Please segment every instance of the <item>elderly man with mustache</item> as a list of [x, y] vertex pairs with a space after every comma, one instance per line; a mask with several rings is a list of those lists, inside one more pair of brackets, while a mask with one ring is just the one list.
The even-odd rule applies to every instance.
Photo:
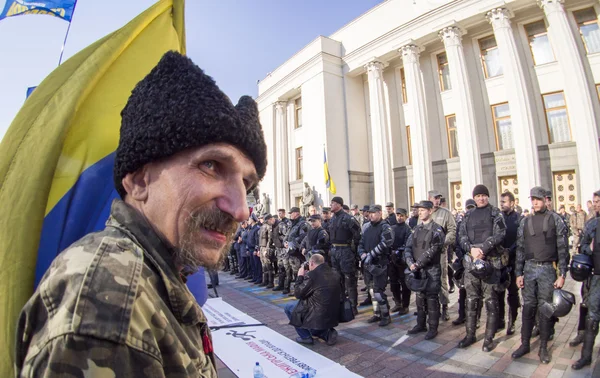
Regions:
[[205, 315], [185, 284], [188, 275], [197, 271], [199, 267], [216, 268], [224, 258], [238, 223], [249, 218], [245, 194], [254, 189], [266, 171], [266, 147], [256, 104], [250, 97], [244, 96], [235, 107], [212, 79], [189, 59], [175, 52], [168, 52], [145, 78], [137, 84], [122, 112], [120, 140], [115, 156], [114, 181], [122, 200], [115, 200], [105, 230], [87, 235], [62, 252], [51, 265], [33, 296], [24, 307], [19, 323], [16, 356], [17, 376], [211, 377], [217, 376], [210, 332]]

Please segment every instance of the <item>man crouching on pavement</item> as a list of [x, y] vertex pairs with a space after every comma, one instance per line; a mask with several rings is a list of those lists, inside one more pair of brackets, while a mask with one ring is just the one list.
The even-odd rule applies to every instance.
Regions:
[[256, 186], [266, 171], [266, 147], [256, 104], [250, 97], [244, 96], [235, 107], [210, 77], [186, 57], [172, 51], [166, 53], [148, 75], [136, 85], [123, 110], [119, 144], [115, 154], [114, 184], [122, 199], [114, 201], [104, 230], [84, 236], [57, 256], [22, 311], [17, 332], [16, 377], [108, 376], [125, 377], [216, 377], [217, 373], [210, 333], [205, 315], [186, 285], [186, 276], [196, 272], [202, 266], [211, 269], [218, 267], [225, 256], [238, 223], [249, 218], [245, 195]]
[[300, 301], [296, 304], [287, 304], [284, 310], [290, 321], [290, 325], [294, 326], [299, 336], [296, 341], [302, 344], [314, 344], [313, 337], [321, 338], [329, 345], [334, 345], [337, 340], [337, 331], [333, 328], [339, 324], [339, 317], [341, 298], [341, 289], [340, 278], [337, 272], [324, 263], [324, 257], [319, 254], [315, 254], [310, 257], [308, 264], [308, 273], [305, 269], [306, 263], [299, 269], [294, 291], [294, 295]]

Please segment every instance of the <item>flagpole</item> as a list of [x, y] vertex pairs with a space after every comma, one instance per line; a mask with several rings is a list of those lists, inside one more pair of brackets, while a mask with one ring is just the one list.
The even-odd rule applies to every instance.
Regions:
[[73, 11], [71, 15], [71, 19], [69, 22], [69, 23], [65, 36], [61, 49], [61, 51], [59, 59], [58, 66], [60, 66], [62, 62], [63, 55], [65, 47], [68, 37], [72, 21], [73, 18], [75, 13], [77, 2], [76, 0], [73, 7]]

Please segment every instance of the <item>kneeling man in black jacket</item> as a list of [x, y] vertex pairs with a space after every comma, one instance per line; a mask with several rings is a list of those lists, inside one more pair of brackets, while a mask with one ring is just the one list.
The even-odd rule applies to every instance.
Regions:
[[305, 272], [304, 265], [299, 269], [294, 294], [300, 301], [296, 304], [287, 304], [284, 311], [290, 320], [289, 324], [294, 326], [299, 336], [296, 341], [303, 344], [313, 344], [313, 337], [321, 338], [329, 345], [334, 345], [337, 340], [337, 331], [333, 328], [339, 324], [339, 318], [341, 295], [340, 276], [324, 262], [324, 256], [316, 254], [309, 259], [309, 271]]

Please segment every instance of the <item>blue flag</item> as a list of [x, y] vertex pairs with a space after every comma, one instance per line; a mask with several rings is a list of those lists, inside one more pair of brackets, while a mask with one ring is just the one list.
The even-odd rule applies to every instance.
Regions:
[[45, 14], [58, 17], [70, 22], [75, 6], [76, 0], [7, 0], [4, 9], [0, 15], [0, 20], [8, 17], [31, 14]]

